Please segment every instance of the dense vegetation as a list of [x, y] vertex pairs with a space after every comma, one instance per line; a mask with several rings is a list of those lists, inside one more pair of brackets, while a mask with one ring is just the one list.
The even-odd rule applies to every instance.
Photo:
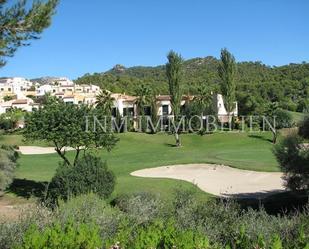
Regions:
[[[268, 106], [272, 102], [278, 102], [281, 108], [301, 112], [309, 110], [309, 63], [293, 64], [277, 67], [272, 67], [265, 65], [260, 62], [242, 62], [237, 63], [236, 84], [236, 98], [239, 104], [239, 109], [241, 114], [255, 114], [264, 113]], [[126, 68], [120, 65], [116, 65], [113, 69], [103, 73], [86, 74], [75, 81], [76, 83], [85, 84], [95, 84], [100, 86], [101, 88], [110, 90], [114, 92], [125, 92], [129, 94], [134, 94], [136, 87], [142, 83], [149, 84], [151, 88], [162, 94], [168, 94], [168, 89], [167, 78], [165, 72], [165, 66], [147, 67], [136, 67]], [[184, 94], [198, 94], [198, 87], [202, 84], [206, 84], [215, 91], [219, 91], [219, 86], [220, 80], [217, 71], [219, 60], [213, 57], [207, 57], [205, 58], [196, 58], [184, 61], [184, 75], [183, 90]]]
[[274, 148], [274, 153], [280, 166], [282, 170], [285, 174], [284, 176], [286, 187], [294, 191], [298, 191], [303, 190], [309, 192], [309, 146], [305, 143], [305, 139], [309, 137], [304, 130], [304, 126], [308, 125], [309, 116], [307, 116], [302, 123], [299, 130], [297, 135], [296, 132], [289, 134], [278, 143]]
[[0, 196], [2, 196], [5, 189], [10, 185], [13, 180], [15, 173], [15, 169], [17, 165], [17, 160], [19, 156], [12, 146], [1, 145], [0, 148]]
[[58, 208], [51, 211], [42, 206], [34, 207], [26, 212], [19, 220], [0, 223], [0, 245], [1, 249], [16, 248], [35, 248], [39, 249], [48, 248], [69, 248], [80, 249], [84, 248], [91, 249], [99, 248], [138, 249], [162, 248], [200, 249], [250, 249], [254, 248], [269, 249], [307, 249], [309, 241], [308, 207], [304, 209], [302, 213], [297, 212], [280, 216], [273, 216], [268, 214], [263, 210], [255, 211], [251, 209], [242, 211], [236, 203], [212, 200], [206, 200], [202, 201], [196, 198], [194, 192], [179, 190], [175, 191], [171, 202], [165, 202], [157, 196], [144, 193], [137, 193], [133, 195], [119, 197], [112, 205], [92, 194], [80, 196], [72, 199], [65, 203], [61, 202]]

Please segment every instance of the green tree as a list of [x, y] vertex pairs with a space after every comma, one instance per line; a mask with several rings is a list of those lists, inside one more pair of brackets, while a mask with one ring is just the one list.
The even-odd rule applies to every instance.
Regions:
[[151, 120], [154, 127], [151, 127], [151, 133], [155, 134], [157, 132], [155, 128], [156, 125], [158, 121], [158, 109], [156, 95], [154, 92], [151, 97]]
[[13, 100], [13, 96], [7, 95], [3, 97], [4, 102], [5, 101], [8, 101]]
[[7, 110], [7, 112], [0, 115], [0, 128], [7, 130], [18, 128], [17, 125], [20, 120], [21, 122], [25, 114], [25, 111], [22, 110], [17, 108], [11, 108]]
[[309, 191], [309, 149], [304, 143], [304, 139], [296, 134], [290, 134], [277, 144], [274, 148], [274, 153], [281, 168], [285, 174], [284, 178], [286, 182], [286, 186], [290, 189], [296, 191], [302, 190]]
[[55, 9], [58, 3], [58, 0], [49, 0], [46, 2], [38, 1], [34, 1], [30, 8], [27, 7], [28, 1], [24, 0], [21, 0], [16, 3], [12, 5], [9, 5], [7, 0], [0, 0], [0, 67], [5, 65], [6, 61], [5, 58], [13, 56], [18, 47], [28, 45], [30, 40], [40, 38], [39, 36], [43, 31], [46, 28], [51, 24], [51, 19], [54, 13], [55, 13]]
[[218, 67], [218, 73], [221, 80], [221, 92], [223, 96], [225, 104], [225, 106], [229, 116], [234, 109], [235, 96], [236, 86], [235, 82], [236, 70], [236, 64], [234, 56], [225, 48], [221, 50], [220, 63]]
[[[211, 91], [209, 87], [203, 84], [197, 87], [197, 90], [199, 94], [194, 98], [194, 100], [197, 104], [201, 111], [201, 115], [203, 116], [206, 114], [210, 114], [212, 107], [212, 96]], [[204, 112], [209, 112], [207, 113]]]
[[[78, 105], [65, 104], [64, 102], [51, 99], [45, 106], [26, 115], [25, 120], [25, 127], [23, 135], [28, 140], [43, 140], [53, 143], [58, 154], [65, 162], [68, 166], [75, 166], [81, 151], [85, 151], [91, 148], [105, 148], [110, 151], [117, 142], [117, 140], [110, 129], [103, 129], [100, 127], [96, 127], [96, 129], [92, 129], [92, 124], [91, 120], [94, 115], [96, 115], [96, 111], [93, 107], [85, 105], [78, 106]], [[72, 162], [67, 156], [66, 153], [66, 147], [71, 147], [75, 149], [75, 156]], [[86, 121], [88, 116], [88, 124]]]
[[[174, 127], [178, 127], [178, 123], [180, 111], [182, 92], [181, 85], [183, 73], [182, 71], [183, 63], [183, 59], [179, 53], [178, 55], [175, 51], [170, 51], [167, 56], [168, 62], [166, 65], [166, 75], [168, 79], [169, 93], [171, 98], [171, 102]], [[181, 146], [181, 144], [179, 134], [180, 131], [176, 128], [174, 131], [175, 138], [177, 147]]]

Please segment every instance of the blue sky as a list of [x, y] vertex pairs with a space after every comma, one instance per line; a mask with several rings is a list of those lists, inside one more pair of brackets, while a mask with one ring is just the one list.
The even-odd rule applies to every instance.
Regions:
[[218, 57], [221, 48], [226, 47], [232, 52], [238, 61], [261, 61], [268, 65], [281, 65], [293, 62], [309, 61], [309, 1], [304, 0], [185, 0], [88, 0], [61, 0], [51, 27], [44, 32], [41, 39], [32, 42], [31, 46], [20, 48], [14, 57], [8, 59], [8, 64], [0, 70], [0, 76], [22, 76], [28, 78], [44, 76], [67, 76], [74, 79], [86, 73], [100, 72], [108, 70], [116, 64], [122, 64], [126, 66], [143, 65], [151, 66], [165, 63], [167, 52], [172, 49], [182, 54], [185, 59], [210, 55]]

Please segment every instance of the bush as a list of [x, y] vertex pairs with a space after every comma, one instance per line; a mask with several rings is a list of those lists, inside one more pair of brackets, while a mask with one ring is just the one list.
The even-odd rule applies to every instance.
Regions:
[[101, 197], [106, 198], [110, 196], [113, 191], [115, 183], [115, 178], [113, 173], [109, 170], [108, 170], [106, 162], [104, 162], [98, 157], [88, 154], [87, 154], [78, 160], [75, 166], [69, 166], [66, 164], [62, 164], [57, 170], [55, 175], [50, 183], [48, 190], [47, 197], [48, 201], [55, 202], [58, 198], [66, 200], [70, 197], [91, 192], [98, 194]]
[[92, 193], [83, 195], [70, 199], [66, 202], [60, 200], [57, 210], [55, 210], [54, 215], [55, 219], [61, 223], [65, 223], [73, 219], [75, 223], [96, 224], [100, 231], [100, 236], [104, 241], [116, 235], [117, 231], [123, 222], [127, 221], [126, 215], [118, 209], [114, 208], [105, 201], [101, 199], [98, 195]]
[[43, 229], [53, 223], [52, 222], [54, 217], [54, 213], [53, 213], [45, 207], [41, 205], [33, 205], [29, 206], [27, 205], [21, 212], [20, 216], [16, 220], [12, 220], [8, 219], [2, 220], [0, 218], [0, 249], [11, 249], [14, 245], [22, 243], [23, 238], [26, 232], [32, 224], [38, 227], [38, 229]]
[[[0, 224], [0, 249], [9, 249], [18, 244], [19, 248], [39, 248], [44, 242], [47, 248], [80, 248], [80, 241], [84, 241], [86, 246], [81, 248], [92, 248], [90, 242], [97, 241], [90, 238], [99, 238], [105, 246], [97, 248], [129, 248], [156, 248], [160, 249], [167, 248], [178, 248], [189, 249], [194, 248], [203, 249], [207, 248], [212, 249], [227, 248], [225, 249], [280, 248], [288, 249], [309, 248], [309, 205], [302, 211], [278, 216], [268, 214], [263, 210], [242, 210], [232, 201], [201, 201], [198, 196], [194, 196], [188, 191], [178, 191], [174, 203], [174, 208], [166, 213], [160, 211], [157, 215], [147, 212], [140, 213], [144, 216], [150, 215], [144, 218], [148, 222], [138, 223], [132, 217], [131, 213], [138, 213], [131, 210], [120, 211], [117, 207], [113, 207], [94, 194], [81, 195], [65, 201], [60, 201], [58, 207], [52, 211], [40, 206], [28, 208], [27, 213], [23, 213], [16, 221], [8, 220]], [[128, 202], [147, 205], [147, 200], [143, 200], [142, 196], [148, 196], [144, 198], [150, 200], [154, 197], [141, 194], [134, 194]], [[56, 236], [62, 244], [58, 247], [52, 247]], [[63, 236], [68, 236], [68, 242], [62, 242]], [[90, 237], [85, 238], [84, 232], [89, 233]], [[164, 210], [169, 203], [164, 202]], [[80, 232], [71, 231], [70, 229], [75, 229]], [[49, 235], [46, 231], [53, 231]], [[41, 237], [37, 236], [39, 230]], [[110, 247], [116, 245], [121, 247]], [[44, 239], [49, 238], [48, 242]]]
[[295, 191], [304, 190], [309, 190], [309, 147], [304, 145], [302, 138], [295, 134], [291, 134], [285, 138], [278, 144], [274, 148], [274, 153], [281, 168], [285, 174], [284, 178], [286, 182], [286, 186], [290, 189]]
[[302, 137], [306, 139], [309, 139], [309, 115], [305, 116], [305, 117], [303, 121], [302, 120], [299, 127], [299, 131], [298, 134]]
[[63, 227], [59, 224], [55, 224], [46, 228], [42, 230], [44, 231], [39, 230], [37, 226], [34, 225], [25, 233], [22, 244], [16, 246], [15, 249], [27, 249], [31, 248], [36, 249], [55, 248], [90, 249], [96, 249], [102, 247], [102, 242], [99, 235], [98, 229], [95, 225], [91, 225], [83, 224], [75, 225], [72, 221]]
[[[175, 227], [173, 220], [157, 220], [146, 227], [140, 226], [135, 232], [123, 238], [123, 234], [127, 234], [128, 229], [120, 230], [117, 236], [107, 243], [107, 248], [132, 248], [136, 249], [155, 248], [162, 249], [166, 248], [199, 249], [206, 249], [210, 248], [214, 249], [220, 247], [214, 247], [210, 245], [209, 241], [206, 236], [202, 234], [197, 231], [187, 230], [180, 230]], [[116, 245], [119, 247], [109, 247], [112, 245]]]
[[10, 185], [12, 181], [14, 176], [14, 172], [17, 164], [18, 154], [14, 149], [13, 147], [9, 146], [2, 145], [0, 148], [0, 196], [1, 196], [4, 190]]
[[144, 225], [156, 219], [156, 218], [164, 216], [163, 211], [166, 207], [166, 205], [163, 205], [162, 201], [156, 196], [146, 192], [138, 193], [128, 196], [123, 196], [119, 197], [116, 201], [116, 206], [120, 208], [124, 212], [133, 220], [135, 224], [139, 225], [143, 224]]
[[293, 125], [293, 119], [292, 115], [288, 112], [284, 110], [280, 109], [276, 109], [273, 114], [276, 118], [276, 129], [289, 128], [291, 128]]

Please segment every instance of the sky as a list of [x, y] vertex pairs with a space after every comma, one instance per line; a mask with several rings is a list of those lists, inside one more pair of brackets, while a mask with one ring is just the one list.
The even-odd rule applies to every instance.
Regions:
[[219, 57], [221, 48], [225, 47], [234, 54], [237, 61], [261, 61], [269, 66], [309, 61], [309, 0], [303, 0], [133, 0], [61, 0], [54, 17], [52, 24], [42, 35], [40, 40], [32, 41], [30, 46], [20, 48], [13, 58], [9, 58], [6, 66], [0, 69], [0, 76], [34, 78], [44, 76], [64, 76], [74, 79], [87, 73], [102, 72], [110, 69], [117, 64], [121, 64], [127, 67], [134, 66], [152, 66], [165, 64], [168, 51], [172, 49], [181, 54], [186, 59], [209, 56]]

